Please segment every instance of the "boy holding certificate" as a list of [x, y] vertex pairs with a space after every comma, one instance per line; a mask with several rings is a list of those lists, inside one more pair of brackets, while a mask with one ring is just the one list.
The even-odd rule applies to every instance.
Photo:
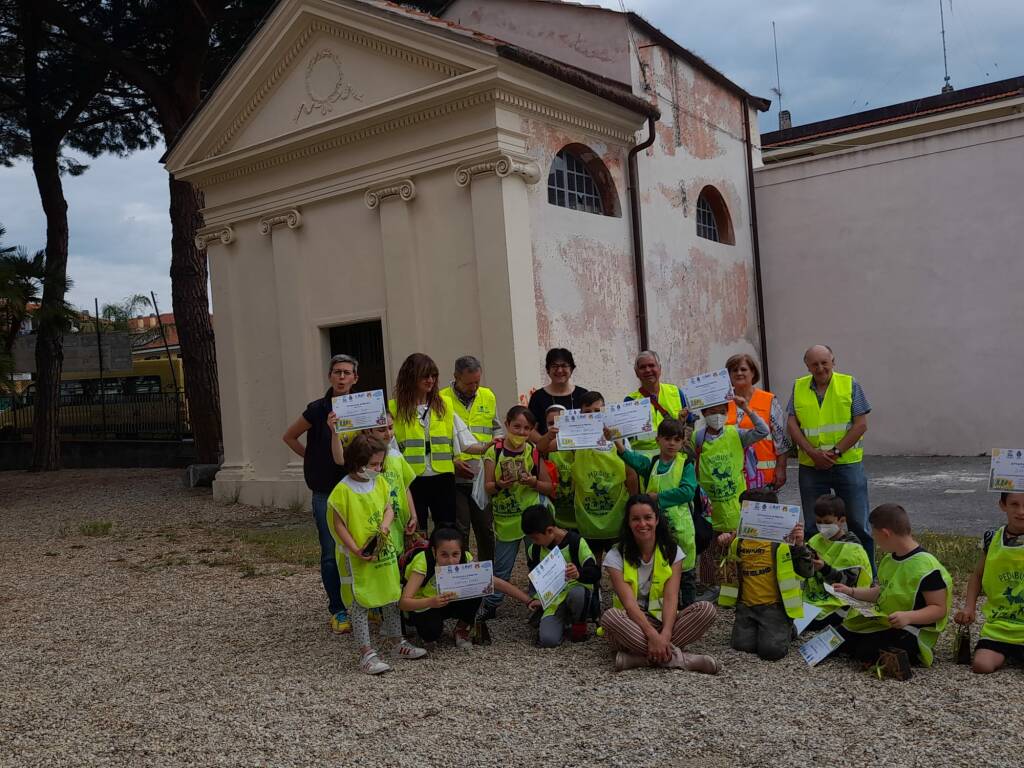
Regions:
[[846, 525], [845, 503], [841, 497], [831, 494], [825, 494], [817, 498], [814, 509], [817, 533], [806, 543], [811, 550], [814, 573], [804, 583], [804, 601], [821, 610], [804, 631], [813, 632], [828, 626], [840, 626], [848, 612], [848, 607], [836, 597], [828, 592], [825, 585], [840, 583], [850, 587], [869, 587], [872, 580], [872, 569], [868, 554], [855, 534], [849, 531]]
[[983, 543], [983, 553], [975, 570], [969, 580], [964, 608], [956, 613], [953, 621], [965, 627], [975, 621], [977, 599], [983, 591], [987, 599], [982, 609], [985, 619], [974, 655], [972, 669], [975, 673], [984, 674], [995, 672], [1008, 660], [1024, 661], [1024, 492], [1001, 492], [999, 506], [1006, 517], [1006, 526], [985, 532]]
[[588, 545], [577, 532], [558, 527], [549, 508], [543, 505], [536, 505], [524, 511], [522, 525], [524, 534], [532, 541], [527, 547], [527, 566], [531, 571], [548, 555], [552, 548], [557, 547], [566, 561], [565, 570], [566, 584], [559, 596], [544, 611], [540, 620], [538, 642], [541, 647], [556, 647], [560, 645], [567, 626], [571, 627], [571, 641], [576, 642], [586, 639], [587, 631], [585, 611], [588, 604], [591, 590], [596, 589], [601, 575], [599, 566]]
[[878, 549], [885, 553], [878, 566], [878, 585], [866, 588], [834, 584], [835, 591], [875, 605], [874, 615], [863, 615], [861, 611], [850, 610], [839, 631], [846, 640], [838, 650], [868, 664], [876, 663], [883, 652], [901, 670], [913, 663], [931, 667], [935, 642], [945, 627], [951, 609], [952, 587], [949, 573], [934, 556], [923, 549], [913, 538], [908, 514], [899, 504], [878, 505], [869, 515], [872, 536]]
[[697, 487], [694, 467], [683, 452], [685, 426], [682, 421], [675, 419], [664, 419], [658, 426], [656, 440], [659, 452], [654, 458], [650, 458], [644, 453], [626, 449], [621, 439], [615, 442], [616, 449], [627, 465], [636, 471], [644, 483], [647, 495], [656, 500], [667, 519], [672, 533], [685, 555], [683, 562], [679, 596], [679, 608], [684, 608], [696, 601], [696, 555], [695, 530], [690, 506]]
[[[789, 544], [758, 539], [736, 538], [732, 532], [724, 535], [730, 543], [728, 558], [736, 563], [734, 583], [722, 584], [719, 605], [737, 608], [730, 644], [734, 649], [749, 653], [756, 653], [762, 660], [775, 661], [787, 656], [793, 631], [792, 619], [803, 618], [802, 586], [799, 579], [809, 577], [813, 571], [810, 554], [803, 545], [803, 525], [799, 521], [788, 538]], [[778, 494], [768, 489], [745, 490], [740, 501], [761, 502], [778, 505]]]

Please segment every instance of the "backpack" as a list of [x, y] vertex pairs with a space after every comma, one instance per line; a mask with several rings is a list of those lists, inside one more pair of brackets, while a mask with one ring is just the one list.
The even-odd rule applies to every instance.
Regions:
[[[579, 569], [583, 568], [579, 555], [580, 537], [578, 534], [574, 536], [572, 531], [569, 531], [566, 537], [568, 541], [571, 562]], [[533, 570], [540, 562], [540, 545], [532, 542], [526, 546], [527, 564], [529, 570]]]
[[[557, 491], [559, 479], [559, 473], [555, 463], [547, 459], [541, 459], [537, 446], [531, 444], [532, 449], [533, 469], [532, 474], [539, 479], [539, 468], [542, 461], [548, 472], [550, 481], [552, 482], [552, 499]], [[504, 449], [504, 442], [502, 438], [498, 438], [494, 440], [495, 460], [496, 464]]]

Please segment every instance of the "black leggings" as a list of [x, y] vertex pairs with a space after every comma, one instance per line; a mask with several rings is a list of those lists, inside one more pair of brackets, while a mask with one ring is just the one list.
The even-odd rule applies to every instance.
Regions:
[[880, 651], [892, 648], [898, 648], [907, 652], [911, 664], [917, 664], [920, 660], [920, 651], [917, 639], [913, 634], [901, 629], [890, 629], [867, 633], [855, 633], [841, 626], [839, 633], [844, 637], [844, 643], [837, 648], [837, 653], [845, 654], [865, 663], [873, 663], [878, 661]]
[[433, 519], [435, 528], [442, 527], [455, 527], [456, 518], [455, 509], [455, 478], [454, 473], [417, 477], [410, 485], [410, 489], [416, 509], [419, 530], [426, 532], [428, 528], [428, 512]]
[[431, 609], [420, 612], [413, 612], [409, 615], [410, 621], [415, 627], [420, 638], [424, 642], [436, 642], [443, 633], [445, 619], [454, 619], [461, 621], [470, 628], [473, 624], [481, 602], [481, 597], [465, 600], [452, 602], [443, 608]]

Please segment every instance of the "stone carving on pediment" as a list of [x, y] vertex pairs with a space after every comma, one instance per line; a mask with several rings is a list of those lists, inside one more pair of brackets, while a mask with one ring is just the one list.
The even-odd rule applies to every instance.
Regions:
[[307, 65], [305, 75], [305, 88], [309, 101], [300, 104], [294, 119], [296, 123], [303, 117], [318, 112], [323, 116], [329, 115], [337, 102], [351, 99], [362, 102], [364, 94], [358, 91], [346, 80], [340, 57], [329, 48], [323, 48], [312, 55]]

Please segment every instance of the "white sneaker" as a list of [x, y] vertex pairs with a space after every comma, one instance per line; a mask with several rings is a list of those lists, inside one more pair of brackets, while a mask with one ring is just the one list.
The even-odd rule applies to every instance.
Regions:
[[370, 675], [378, 675], [392, 670], [392, 667], [380, 659], [375, 651], [371, 650], [364, 654], [360, 659], [359, 668], [361, 672]]
[[461, 650], [467, 650], [472, 648], [472, 642], [469, 631], [468, 629], [460, 628], [456, 628], [453, 633], [453, 637], [456, 647]]
[[399, 658], [411, 660], [414, 659], [419, 659], [427, 655], [427, 650], [423, 648], [415, 646], [407, 640], [403, 638], [396, 647], [395, 653]]

